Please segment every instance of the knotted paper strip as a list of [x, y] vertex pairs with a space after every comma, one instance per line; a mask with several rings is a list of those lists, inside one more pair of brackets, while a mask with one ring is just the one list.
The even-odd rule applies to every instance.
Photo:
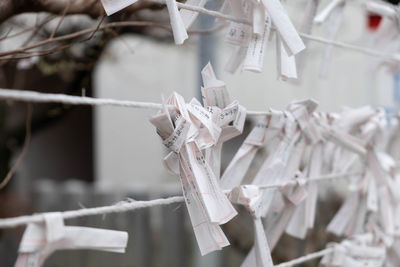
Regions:
[[47, 213], [43, 214], [45, 223], [34, 223], [28, 225], [24, 233], [19, 249], [19, 255], [14, 267], [38, 267], [42, 265], [48, 256], [57, 250], [74, 249], [88, 249], [105, 251], [119, 253], [124, 253], [128, 239], [128, 233], [126, 232], [85, 227], [65, 226], [61, 213], [56, 212], [54, 213]]
[[273, 267], [273, 264], [271, 256], [269, 247], [262, 223], [261, 218], [256, 216], [255, 210], [262, 195], [259, 188], [254, 185], [248, 185], [244, 186], [240, 186], [233, 189], [229, 196], [232, 202], [239, 204], [244, 205], [253, 217], [255, 238], [254, 245], [246, 258], [240, 267]]
[[[190, 14], [185, 13], [185, 20], [184, 22], [180, 14], [175, 0], [166, 0], [167, 7], [170, 18], [170, 23], [172, 28], [174, 39], [176, 44], [182, 44], [188, 37], [186, 29], [186, 26], [190, 26], [194, 19]], [[136, 0], [101, 0], [104, 8], [108, 16], [109, 16], [138, 1]]]
[[339, 244], [330, 244], [334, 246], [334, 252], [330, 254], [325, 255], [321, 261], [320, 266], [329, 267], [363, 267], [367, 266], [372, 267], [379, 267], [383, 266], [386, 258], [386, 250], [385, 246], [381, 243], [373, 242], [371, 234], [363, 234], [344, 241]]
[[[216, 177], [211, 167], [200, 150], [212, 146], [218, 141], [221, 130], [219, 126], [215, 124], [212, 114], [208, 110], [201, 106], [197, 100], [192, 100], [189, 104], [185, 104], [184, 99], [179, 95], [175, 93], [167, 100], [166, 104], [175, 106], [175, 109], [165, 110], [154, 116], [151, 121], [156, 127], [158, 133], [163, 140], [164, 145], [172, 150], [168, 156], [164, 159], [164, 163], [171, 172], [175, 173], [179, 173], [185, 200], [200, 250], [203, 255], [228, 245], [230, 245], [219, 225], [225, 223], [234, 217], [237, 213], [225, 195], [220, 188]], [[219, 102], [224, 100], [214, 98]]]
[[246, 56], [244, 60], [243, 66], [243, 70], [251, 71], [256, 72], [261, 72], [263, 67], [265, 54], [266, 53], [267, 45], [271, 29], [271, 17], [266, 13], [264, 17], [263, 15], [264, 22], [262, 25], [261, 29], [257, 30], [260, 33], [254, 33], [250, 39], [247, 50]]
[[230, 139], [234, 138], [242, 133], [246, 117], [246, 109], [236, 101], [231, 102], [225, 83], [217, 79], [210, 63], [209, 62], [202, 71], [202, 75], [204, 86], [202, 89], [202, 95], [205, 106], [210, 113], [211, 119], [221, 130], [220, 134], [213, 144], [205, 149], [205, 155], [206, 159], [218, 180], [220, 176], [221, 155], [223, 143]]

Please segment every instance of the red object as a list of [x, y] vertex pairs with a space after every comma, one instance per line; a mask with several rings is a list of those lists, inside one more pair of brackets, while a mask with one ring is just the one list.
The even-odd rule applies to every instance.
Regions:
[[370, 13], [372, 14], [368, 14], [368, 16], [367, 25], [369, 30], [374, 31], [378, 28], [382, 18], [380, 15], [374, 14]]

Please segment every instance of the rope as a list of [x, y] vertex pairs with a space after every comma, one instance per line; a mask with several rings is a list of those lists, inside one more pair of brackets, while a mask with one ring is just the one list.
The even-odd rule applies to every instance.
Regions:
[[[32, 91], [27, 91], [8, 89], [0, 89], [0, 99], [20, 101], [24, 102], [47, 103], [60, 103], [74, 105], [80, 105], [103, 106], [114, 106], [146, 109], [161, 110], [162, 108], [162, 104], [158, 103], [121, 100], [101, 98], [97, 98], [81, 96], [74, 96], [62, 94], [41, 93]], [[260, 111], [247, 111], [247, 115], [268, 115], [270, 112]]]
[[331, 174], [310, 178], [312, 179], [307, 179], [305, 178], [293, 180], [282, 183], [264, 185], [260, 185], [259, 188], [261, 189], [276, 188], [289, 186], [304, 185], [311, 182], [317, 182], [326, 181], [334, 179], [345, 178], [352, 176], [360, 175], [363, 173], [357, 172], [349, 173], [351, 172], [347, 173]]
[[[185, 201], [183, 196], [172, 196], [174, 197], [156, 199], [147, 201], [121, 202], [113, 205], [100, 207], [89, 208], [85, 208], [77, 210], [66, 211], [62, 212], [62, 217], [65, 219], [69, 219], [87, 216], [98, 215], [113, 213], [118, 213], [159, 206], [163, 206]], [[38, 214], [11, 218], [0, 219], [0, 228], [12, 228], [32, 223], [39, 223], [44, 221], [43, 215]], [[309, 178], [305, 182], [317, 182], [324, 181], [328, 179], [333, 179], [346, 177], [358, 174], [359, 173], [342, 173], [338, 174], [333, 174]], [[291, 182], [285, 182], [280, 184], [260, 185], [259, 189], [273, 188], [271, 187], [277, 188], [289, 186], [293, 186], [299, 184], [298, 182], [293, 183]], [[223, 192], [228, 193], [231, 191], [229, 190]]]
[[323, 250], [317, 252], [311, 253], [293, 260], [276, 265], [273, 266], [276, 267], [290, 267], [294, 265], [300, 264], [314, 259], [323, 257], [324, 256], [330, 254], [334, 252], [334, 247], [330, 247]]

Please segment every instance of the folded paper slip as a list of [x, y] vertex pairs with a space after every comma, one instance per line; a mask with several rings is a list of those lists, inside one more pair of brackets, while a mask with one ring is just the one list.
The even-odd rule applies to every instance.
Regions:
[[45, 223], [37, 223], [29, 224], [24, 233], [19, 249], [19, 255], [15, 267], [38, 267], [42, 265], [46, 258], [56, 250], [75, 249], [86, 249], [97, 250], [120, 253], [124, 253], [128, 239], [128, 233], [126, 232], [85, 227], [65, 226], [63, 220], [61, 213], [56, 212], [54, 213], [47, 213], [43, 214]]
[[[176, 44], [182, 44], [188, 37], [186, 29], [186, 25], [193, 23], [195, 18], [185, 18], [185, 21], [183, 20], [179, 11], [175, 0], [166, 0], [167, 7], [170, 18], [170, 22], [174, 38]], [[137, 2], [137, 0], [100, 0], [105, 10], [107, 15], [109, 16]]]

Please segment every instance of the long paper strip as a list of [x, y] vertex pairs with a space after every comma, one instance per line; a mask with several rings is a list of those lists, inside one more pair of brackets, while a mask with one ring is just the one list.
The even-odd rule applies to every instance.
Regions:
[[[189, 29], [192, 25], [198, 16], [199, 14], [199, 12], [192, 11], [183, 9], [180, 10], [180, 15], [184, 24], [186, 29]], [[204, 7], [204, 6], [207, 2], [207, 0], [187, 0], [185, 4], [192, 6], [200, 7]]]
[[218, 224], [211, 223], [205, 211], [206, 208], [200, 198], [199, 191], [194, 180], [193, 174], [185, 157], [181, 157], [180, 172], [182, 188], [184, 193], [185, 201], [198, 245], [200, 249], [201, 255], [205, 255], [215, 250], [219, 250], [223, 247], [228, 246], [229, 242]]
[[24, 233], [19, 249], [19, 255], [15, 267], [38, 267], [42, 265], [46, 258], [56, 250], [75, 249], [89, 249], [113, 252], [118, 253], [124, 253], [128, 239], [128, 233], [119, 231], [83, 227], [65, 226], [63, 220], [61, 213], [56, 212], [54, 213], [47, 213], [43, 214], [45, 220], [45, 224], [29, 224]]
[[262, 71], [264, 59], [271, 28], [271, 18], [266, 13], [265, 17], [265, 21], [261, 30], [258, 30], [262, 32], [258, 34], [253, 34], [249, 42], [245, 59], [244, 60], [243, 70], [258, 72]]
[[176, 44], [183, 44], [183, 43], [188, 37], [186, 30], [186, 28], [178, 9], [176, 2], [176, 0], [166, 0], [166, 3], [168, 11], [170, 18], [170, 22], [173, 32], [174, 39]]
[[255, 156], [257, 151], [264, 143], [265, 136], [267, 125], [267, 117], [263, 117], [257, 124], [247, 137], [231, 161], [225, 171], [221, 178], [220, 184], [223, 189], [231, 189], [237, 186], [239, 186], [245, 175], [252, 161]]
[[289, 55], [294, 55], [305, 49], [305, 46], [302, 40], [298, 34], [288, 15], [286, 11], [282, 5], [279, 0], [262, 0], [263, 3], [268, 13], [271, 17], [273, 23], [276, 27], [278, 31], [286, 45], [289, 49]]
[[[217, 140], [221, 130], [215, 125], [211, 113], [200, 105], [197, 100], [192, 100], [190, 104], [185, 104], [183, 98], [179, 95], [175, 93], [168, 100], [166, 104], [175, 106], [176, 109], [165, 110], [155, 116], [150, 120], [157, 128], [158, 133], [167, 147], [174, 150], [164, 160], [165, 165], [169, 171], [180, 175], [185, 200], [200, 250], [203, 255], [212, 251], [220, 249], [229, 244], [219, 225], [228, 221], [237, 214], [226, 196], [221, 190], [217, 180], [211, 168], [206, 160], [197, 143], [203, 143], [205, 147], [208, 145], [213, 145]], [[207, 73], [212, 76], [213, 73]]]
[[276, 33], [276, 49], [277, 63], [278, 75], [284, 79], [297, 79], [297, 69], [296, 65], [295, 56], [293, 55], [289, 55], [289, 54], [286, 50], [285, 46], [280, 39], [281, 39], [280, 35]]

